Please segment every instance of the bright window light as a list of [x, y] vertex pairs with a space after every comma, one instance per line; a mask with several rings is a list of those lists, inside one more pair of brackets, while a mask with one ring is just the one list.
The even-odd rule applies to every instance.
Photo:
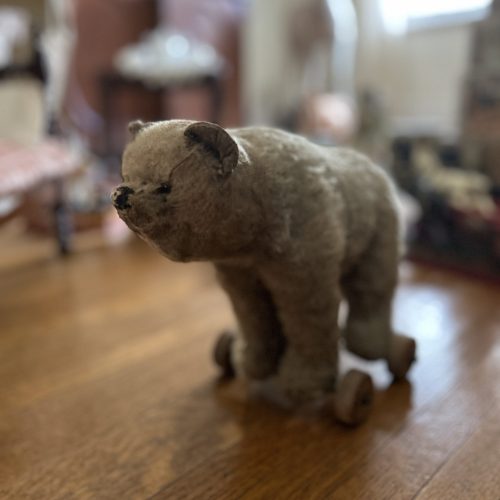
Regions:
[[405, 31], [409, 21], [439, 16], [458, 15], [485, 9], [490, 6], [492, 0], [379, 0], [380, 2], [384, 23], [388, 31], [394, 33], [400, 33]]
[[407, 6], [409, 17], [427, 17], [440, 15], [460, 13], [478, 9], [482, 9], [489, 6], [492, 0], [408, 0], [404, 2]]

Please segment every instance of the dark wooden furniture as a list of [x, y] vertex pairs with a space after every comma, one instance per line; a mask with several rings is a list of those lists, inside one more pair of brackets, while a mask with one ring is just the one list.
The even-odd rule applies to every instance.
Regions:
[[[112, 132], [115, 114], [115, 101], [121, 92], [148, 92], [162, 96], [168, 95], [170, 91], [177, 89], [194, 88], [205, 88], [209, 90], [211, 101], [211, 112], [209, 120], [216, 123], [220, 123], [220, 114], [222, 102], [222, 77], [209, 75], [190, 79], [166, 81], [165, 83], [152, 84], [145, 80], [125, 76], [115, 71], [111, 71], [103, 74], [100, 79], [100, 84], [104, 125], [103, 138], [103, 148], [102, 153], [105, 158], [119, 157], [121, 151], [114, 148], [112, 138]], [[168, 119], [169, 115], [168, 110], [160, 107], [155, 120]]]

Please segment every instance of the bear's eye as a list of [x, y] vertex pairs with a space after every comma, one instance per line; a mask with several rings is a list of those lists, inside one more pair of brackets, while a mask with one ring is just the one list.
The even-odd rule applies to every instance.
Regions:
[[171, 185], [167, 183], [162, 183], [155, 191], [156, 193], [163, 194], [167, 194], [171, 192]]

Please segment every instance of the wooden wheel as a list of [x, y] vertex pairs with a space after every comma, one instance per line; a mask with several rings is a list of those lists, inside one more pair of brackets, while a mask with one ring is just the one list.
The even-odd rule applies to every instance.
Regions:
[[234, 368], [231, 359], [231, 350], [234, 340], [234, 335], [228, 332], [223, 332], [216, 341], [213, 352], [213, 358], [215, 362], [222, 370], [223, 376], [228, 377], [233, 377], [235, 374]]
[[348, 372], [342, 379], [338, 385], [336, 393], [332, 397], [330, 405], [330, 409], [337, 420], [346, 425], [355, 426], [360, 424], [366, 420], [371, 410], [374, 393], [374, 389], [371, 377], [365, 373], [354, 369]]
[[403, 379], [406, 375], [415, 360], [416, 350], [416, 344], [415, 340], [405, 335], [395, 334], [392, 339], [391, 349], [387, 360], [389, 369], [396, 379]]

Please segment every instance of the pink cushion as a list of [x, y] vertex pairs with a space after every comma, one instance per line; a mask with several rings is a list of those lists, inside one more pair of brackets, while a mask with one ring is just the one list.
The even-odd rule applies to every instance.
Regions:
[[80, 165], [78, 158], [63, 142], [50, 139], [33, 146], [28, 147], [0, 140], [0, 196], [26, 191], [43, 181], [65, 176], [77, 170]]

